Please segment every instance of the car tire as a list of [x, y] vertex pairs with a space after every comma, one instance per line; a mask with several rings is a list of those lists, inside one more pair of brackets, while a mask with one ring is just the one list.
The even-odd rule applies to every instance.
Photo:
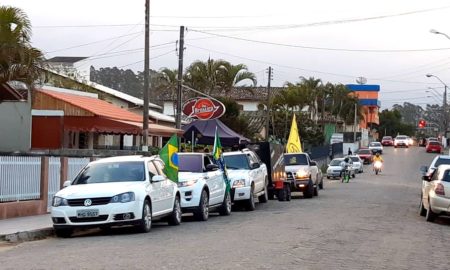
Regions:
[[308, 184], [308, 186], [306, 190], [304, 191], [303, 192], [304, 197], [307, 198], [312, 198], [314, 194], [314, 189], [312, 181], [310, 180]]
[[201, 195], [199, 203], [199, 205], [195, 211], [194, 212], [194, 218], [198, 221], [207, 221], [209, 217], [209, 200], [207, 192], [205, 189], [203, 189]]
[[429, 201], [428, 206], [425, 218], [426, 218], [426, 221], [431, 222], [435, 220], [437, 216], [437, 214], [435, 214], [431, 209], [431, 205]]
[[428, 211], [424, 208], [423, 204], [423, 200], [421, 195], [421, 199], [419, 209], [419, 215], [425, 217], [427, 212]]
[[319, 189], [317, 185], [314, 187], [313, 196], [318, 196], [319, 194]]
[[273, 189], [272, 187], [269, 191], [268, 189], [268, 199], [270, 200], [274, 200], [275, 196]]
[[169, 218], [168, 223], [169, 225], [173, 226], [180, 225], [180, 224], [182, 220], [182, 213], [180, 201], [180, 197], [178, 196], [176, 196], [174, 200], [173, 210]]
[[251, 186], [250, 194], [250, 198], [249, 199], [245, 201], [245, 207], [247, 211], [254, 211], [255, 209], [255, 205], [254, 190], [254, 186]]
[[320, 183], [319, 184], [319, 188], [323, 190], [324, 186], [323, 178], [322, 178]]
[[226, 192], [224, 198], [222, 205], [221, 205], [219, 210], [219, 214], [223, 216], [227, 216], [231, 214], [232, 206], [231, 197], [230, 192]]
[[268, 193], [267, 184], [264, 188], [264, 194], [260, 195], [258, 198], [259, 203], [267, 203], [268, 201]]
[[290, 185], [285, 185], [286, 193], [286, 201], [291, 201], [292, 197], [291, 193], [291, 189]]
[[279, 201], [286, 201], [287, 197], [287, 190], [286, 186], [288, 185], [284, 185], [283, 188], [278, 191], [278, 195], [277, 196]]
[[140, 222], [138, 226], [137, 227], [139, 232], [144, 233], [146, 233], [150, 231], [152, 226], [152, 211], [150, 203], [147, 199], [146, 201], [145, 199], [142, 212], [142, 217]]
[[330, 176], [327, 176], [327, 179], [330, 179]]
[[63, 238], [70, 238], [72, 235], [73, 231], [74, 230], [70, 228], [58, 229], [55, 228], [54, 231], [55, 231], [55, 235], [58, 237]]
[[356, 176], [356, 174], [354, 172], [352, 175], [352, 178], [355, 178]]

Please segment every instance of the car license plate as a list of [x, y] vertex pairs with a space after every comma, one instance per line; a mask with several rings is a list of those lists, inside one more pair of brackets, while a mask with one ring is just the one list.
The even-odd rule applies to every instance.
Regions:
[[79, 218], [83, 218], [98, 217], [99, 215], [99, 210], [97, 209], [90, 209], [88, 210], [77, 210], [77, 217]]

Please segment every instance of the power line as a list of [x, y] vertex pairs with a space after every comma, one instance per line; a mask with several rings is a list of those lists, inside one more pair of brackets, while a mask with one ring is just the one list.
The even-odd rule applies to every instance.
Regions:
[[246, 38], [242, 38], [225, 35], [209, 32], [199, 30], [191, 29], [192, 31], [209, 35], [231, 39], [254, 43], [261, 44], [279, 46], [292, 48], [296, 48], [316, 50], [334, 51], [355, 52], [359, 52], [382, 53], [395, 53], [416, 52], [420, 52], [439, 51], [450, 50], [450, 48], [443, 48], [421, 49], [391, 49], [385, 50], [363, 49], [352, 49], [338, 48], [316, 47], [299, 45], [279, 43], [266, 41], [248, 39]]
[[[150, 60], [156, 59], [163, 56], [167, 55], [173, 52], [174, 52], [176, 51], [172, 49], [172, 50], [166, 52], [162, 54], [152, 57], [150, 57]], [[135, 62], [121, 66], [117, 67], [120, 68], [121, 68], [129, 66], [140, 63], [144, 62], [146, 60], [142, 60]]]

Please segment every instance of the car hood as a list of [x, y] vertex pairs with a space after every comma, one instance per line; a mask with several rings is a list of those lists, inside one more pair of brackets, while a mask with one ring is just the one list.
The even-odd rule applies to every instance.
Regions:
[[68, 199], [87, 198], [106, 197], [110, 197], [126, 192], [138, 190], [142, 190], [145, 183], [143, 180], [138, 182], [124, 182], [102, 183], [85, 184], [73, 185], [69, 186], [57, 192], [55, 196], [62, 197]]
[[207, 173], [188, 172], [187, 172], [179, 172], [178, 175], [178, 182], [181, 182], [195, 180], [203, 178], [207, 176]]
[[232, 170], [228, 169], [227, 172], [228, 176], [230, 179], [231, 180], [243, 179], [247, 179], [250, 171], [248, 170], [241, 169], [239, 170]]
[[286, 165], [285, 167], [285, 171], [288, 172], [296, 172], [302, 170], [308, 170], [309, 168], [309, 166], [307, 165]]
[[341, 170], [342, 168], [342, 167], [338, 165], [339, 166], [330, 166], [329, 165], [328, 170]]

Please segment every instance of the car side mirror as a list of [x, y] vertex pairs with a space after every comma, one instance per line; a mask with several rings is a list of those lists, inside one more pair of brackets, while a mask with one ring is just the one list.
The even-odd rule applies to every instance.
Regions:
[[65, 188], [71, 185], [71, 181], [70, 180], [66, 180], [63, 184], [63, 188]]
[[219, 166], [215, 164], [209, 164], [207, 165], [206, 166], [206, 171], [214, 171], [219, 169]]
[[252, 169], [256, 169], [260, 167], [260, 164], [258, 163], [252, 163], [251, 168]]
[[165, 180], [165, 177], [162, 175], [154, 175], [151, 180], [153, 182], [160, 182]]
[[423, 175], [422, 178], [422, 180], [429, 182], [431, 181], [431, 176], [427, 175]]
[[423, 175], [424, 174], [428, 171], [428, 167], [426, 166], [421, 166], [420, 169], [420, 173], [421, 171]]
[[315, 161], [311, 161], [310, 164], [312, 166], [317, 166], [317, 163]]

